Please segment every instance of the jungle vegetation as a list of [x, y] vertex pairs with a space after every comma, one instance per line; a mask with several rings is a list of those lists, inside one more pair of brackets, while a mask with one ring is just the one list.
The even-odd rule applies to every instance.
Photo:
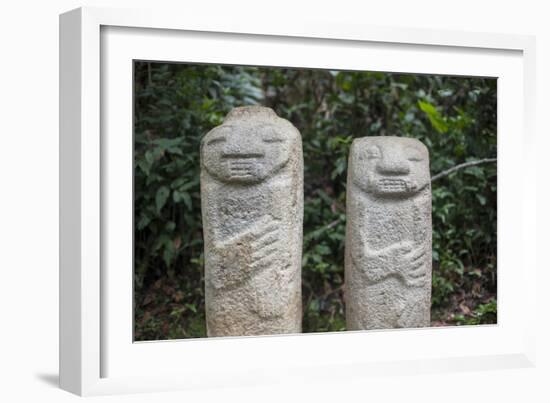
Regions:
[[345, 331], [343, 285], [346, 177], [348, 151], [354, 137], [395, 135], [418, 138], [429, 148], [432, 178], [433, 238], [432, 326], [496, 323], [497, 260], [496, 256], [497, 182], [496, 79], [395, 73], [140, 62], [134, 62], [134, 242], [135, 340], [150, 340], [201, 337], [206, 335], [204, 311], [204, 265], [199, 180], [199, 147], [202, 136], [221, 122], [232, 107], [257, 104], [272, 107], [278, 115], [291, 121], [302, 134], [305, 165], [303, 265], [303, 332]]

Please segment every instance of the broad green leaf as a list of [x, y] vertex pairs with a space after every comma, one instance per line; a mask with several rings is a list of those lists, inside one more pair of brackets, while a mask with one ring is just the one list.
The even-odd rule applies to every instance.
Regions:
[[435, 130], [440, 133], [446, 133], [449, 129], [449, 128], [445, 121], [435, 107], [435, 106], [427, 102], [421, 101], [423, 100], [418, 100], [418, 104], [421, 110], [426, 114]]
[[165, 186], [161, 186], [157, 191], [155, 199], [156, 210], [158, 214], [164, 206], [170, 194], [170, 190]]

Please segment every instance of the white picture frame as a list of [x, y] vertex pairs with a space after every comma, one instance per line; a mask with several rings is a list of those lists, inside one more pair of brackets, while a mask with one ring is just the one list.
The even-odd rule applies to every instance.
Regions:
[[[527, 173], [536, 172], [534, 130], [532, 126], [535, 83], [534, 38], [528, 36], [361, 26], [322, 21], [282, 25], [276, 22], [210, 18], [155, 11], [81, 8], [60, 16], [60, 384], [62, 388], [80, 395], [146, 392], [219, 386], [241, 386], [275, 382], [290, 383], [307, 379], [352, 378], [383, 373], [392, 375], [446, 371], [528, 367], [534, 365], [535, 322], [528, 312], [535, 312], [535, 248], [536, 218], [533, 206], [536, 177]], [[131, 198], [131, 107], [131, 63], [133, 59], [356, 69], [439, 74], [498, 76], [498, 176], [499, 249], [498, 325], [490, 326], [278, 336], [187, 340], [134, 343], [132, 339], [131, 261], [131, 213], [126, 212]], [[327, 358], [320, 349], [340, 352]]]

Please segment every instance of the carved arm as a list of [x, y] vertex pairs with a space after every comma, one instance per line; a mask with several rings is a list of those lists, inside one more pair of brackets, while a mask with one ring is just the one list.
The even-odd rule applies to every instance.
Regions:
[[378, 250], [370, 250], [367, 245], [362, 243], [354, 245], [352, 249], [352, 260], [356, 266], [369, 282], [378, 282], [391, 275], [398, 275], [408, 285], [414, 286], [419, 285], [423, 281], [425, 276], [424, 261], [426, 250], [422, 245], [415, 245], [411, 242], [397, 242], [384, 249]]
[[221, 242], [214, 243], [212, 250], [207, 258], [209, 259], [208, 265], [211, 271], [210, 281], [216, 289], [238, 286], [257, 271], [269, 265], [273, 260], [278, 258], [280, 238], [280, 231], [278, 223], [270, 217], [266, 216], [251, 228], [242, 233]]

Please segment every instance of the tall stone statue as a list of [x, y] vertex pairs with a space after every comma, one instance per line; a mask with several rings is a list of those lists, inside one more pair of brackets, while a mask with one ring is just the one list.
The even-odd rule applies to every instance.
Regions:
[[426, 147], [416, 139], [397, 137], [365, 137], [354, 140], [351, 147], [348, 169], [346, 247], [345, 259], [346, 307], [347, 330], [424, 327], [430, 325], [431, 285], [431, 245], [432, 239], [431, 216], [431, 188], [428, 151]]
[[208, 336], [234, 336], [300, 333], [302, 316], [301, 279], [303, 202], [303, 158], [300, 132], [289, 122], [277, 116], [270, 108], [255, 106], [234, 108], [226, 117], [223, 123], [205, 135], [201, 144], [201, 191], [203, 224], [205, 247], [205, 289], [207, 330]]

